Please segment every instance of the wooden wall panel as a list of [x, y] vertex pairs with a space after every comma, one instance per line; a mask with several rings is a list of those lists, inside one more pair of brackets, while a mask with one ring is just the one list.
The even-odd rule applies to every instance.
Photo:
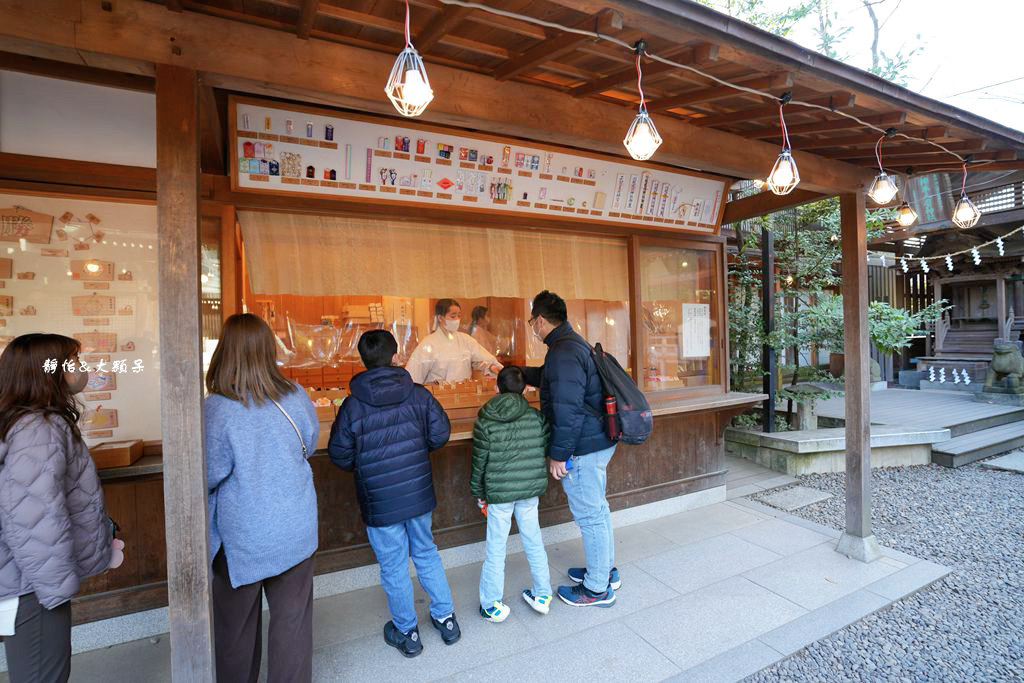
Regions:
[[[720, 429], [724, 422], [715, 411], [656, 417], [654, 433], [642, 446], [620, 446], [608, 469], [609, 504], [613, 511], [725, 484], [724, 453]], [[163, 493], [159, 476], [103, 484], [111, 514], [121, 523], [127, 548], [126, 565], [119, 570], [90, 581], [76, 601], [75, 618], [77, 623], [166, 605]], [[353, 475], [337, 468], [324, 453], [310, 459], [318, 498], [319, 548], [316, 559], [317, 574], [375, 563], [358, 506]], [[434, 513], [435, 538], [441, 549], [485, 539], [485, 521], [469, 489], [472, 461], [471, 443], [463, 441], [445, 447], [431, 456], [438, 505]], [[542, 527], [572, 521], [561, 485], [552, 480], [539, 505]]]

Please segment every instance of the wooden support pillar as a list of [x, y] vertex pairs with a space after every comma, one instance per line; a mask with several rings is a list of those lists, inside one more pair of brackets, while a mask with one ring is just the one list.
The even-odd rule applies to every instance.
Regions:
[[236, 236], [236, 214], [235, 207], [231, 205], [224, 205], [221, 214], [221, 299], [222, 315], [224, 320], [234, 314], [241, 312], [241, 274]]
[[[774, 260], [773, 235], [767, 228], [762, 227], [761, 245], [762, 255], [762, 319], [765, 335], [772, 333], [775, 326], [774, 297]], [[766, 343], [762, 347], [763, 383], [763, 392], [769, 396], [763, 403], [762, 413], [763, 431], [767, 433], [775, 430], [775, 394], [777, 387], [777, 361], [775, 349]]]
[[197, 73], [193, 70], [159, 63], [156, 68], [158, 271], [160, 293], [161, 413], [169, 612], [172, 678], [177, 681], [214, 681], [214, 670], [205, 456], [203, 447], [200, 288], [199, 135], [199, 106]]
[[871, 528], [872, 491], [870, 451], [870, 349], [868, 329], [868, 278], [865, 198], [863, 192], [840, 194], [842, 265], [842, 284], [844, 327], [846, 475], [846, 529], [837, 546], [839, 552], [852, 558], [867, 562], [874, 561], [882, 555]]
[[644, 336], [642, 321], [642, 294], [640, 286], [640, 254], [641, 246], [639, 238], [635, 235], [629, 239], [627, 246], [630, 307], [630, 364], [634, 381], [641, 390], [645, 387], [643, 361]]

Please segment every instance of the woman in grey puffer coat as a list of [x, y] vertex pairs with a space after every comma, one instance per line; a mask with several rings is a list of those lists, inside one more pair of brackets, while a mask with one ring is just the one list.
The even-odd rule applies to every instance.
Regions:
[[4, 638], [11, 683], [26, 681], [67, 681], [70, 673], [71, 598], [77, 593], [81, 580], [121, 564], [123, 542], [113, 539], [113, 524], [107, 516], [98, 475], [77, 426], [79, 411], [74, 396], [85, 387], [87, 372], [65, 371], [66, 367], [78, 367], [79, 342], [61, 335], [33, 334], [16, 337], [0, 356], [0, 571], [0, 633]]

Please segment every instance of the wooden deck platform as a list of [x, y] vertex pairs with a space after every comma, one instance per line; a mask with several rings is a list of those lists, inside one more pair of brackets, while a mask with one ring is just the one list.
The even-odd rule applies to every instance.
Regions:
[[[907, 428], [948, 428], [951, 433], [952, 440], [933, 446], [933, 462], [950, 467], [956, 467], [1024, 445], [1024, 408], [988, 404], [974, 401], [971, 393], [954, 391], [888, 389], [870, 393], [870, 418], [872, 424], [896, 426]], [[834, 420], [844, 420], [844, 402], [842, 396], [819, 402], [817, 408], [819, 417]]]
[[[870, 393], [870, 414], [872, 424], [877, 424], [921, 428], [949, 428], [954, 437], [977, 430], [972, 427], [987, 428], [1018, 421], [1024, 418], [1024, 409], [1017, 407], [993, 405], [974, 401], [970, 393], [937, 390], [923, 391], [900, 389], [887, 389]], [[844, 398], [840, 396], [817, 403], [817, 412], [820, 417], [844, 419]]]

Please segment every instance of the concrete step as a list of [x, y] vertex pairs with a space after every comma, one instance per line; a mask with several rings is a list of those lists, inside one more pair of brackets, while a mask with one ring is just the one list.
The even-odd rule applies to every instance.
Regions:
[[1024, 445], [1024, 422], [1019, 417], [1013, 422], [961, 435], [944, 442], [932, 446], [932, 462], [948, 467], [957, 467], [968, 464], [977, 460], [1009, 451]]

